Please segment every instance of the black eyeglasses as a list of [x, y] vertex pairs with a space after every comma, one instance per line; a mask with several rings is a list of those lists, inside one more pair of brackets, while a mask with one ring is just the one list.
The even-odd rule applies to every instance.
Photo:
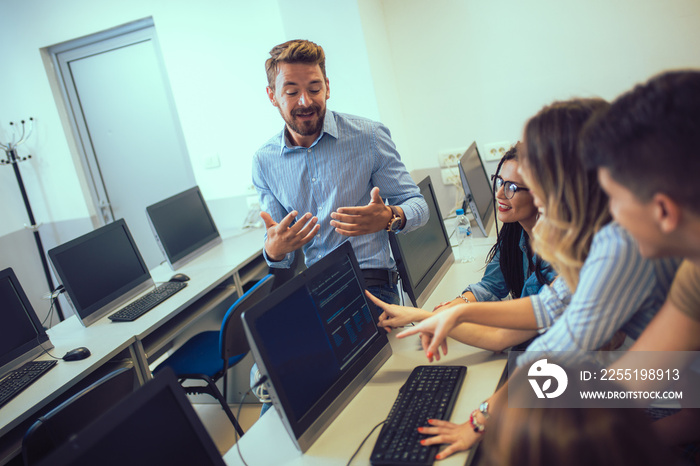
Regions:
[[524, 187], [518, 186], [512, 181], [505, 181], [499, 176], [492, 175], [492, 180], [495, 180], [495, 189], [496, 193], [502, 187], [504, 187], [504, 194], [507, 199], [512, 199], [518, 191], [530, 191], [529, 189]]

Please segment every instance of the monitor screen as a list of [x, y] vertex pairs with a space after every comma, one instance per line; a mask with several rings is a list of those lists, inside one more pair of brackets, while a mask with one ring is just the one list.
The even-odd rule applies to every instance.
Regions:
[[3, 322], [0, 326], [0, 377], [6, 372], [34, 359], [43, 352], [41, 345], [47, 350], [53, 348], [48, 337], [12, 268], [8, 268], [0, 271], [0, 318]]
[[441, 217], [438, 203], [429, 175], [418, 184], [420, 190], [428, 206], [429, 212], [429, 219], [425, 225], [408, 233], [389, 234], [391, 248], [402, 280], [402, 286], [414, 306], [421, 308], [454, 261], [454, 257], [448, 234]]
[[124, 220], [120, 219], [52, 249], [48, 252], [57, 275], [64, 287], [80, 321], [86, 326], [117, 309], [134, 297], [154, 285], [147, 267]]
[[146, 209], [148, 218], [157, 241], [172, 269], [176, 269], [193, 259], [212, 247], [221, 242], [221, 238], [201, 192], [199, 187], [194, 187], [150, 206]]
[[262, 375], [267, 376], [270, 395], [292, 440], [301, 451], [306, 451], [388, 358], [392, 353], [385, 332], [377, 327], [378, 311], [364, 294], [364, 282], [351, 245], [346, 241], [334, 251], [295, 277], [243, 314], [244, 327], [253, 353]]
[[475, 142], [473, 142], [460, 159], [459, 168], [460, 177], [466, 200], [483, 235], [487, 237], [489, 231], [493, 225], [494, 219], [494, 215], [493, 194], [491, 185], [484, 167]]
[[172, 370], [166, 370], [128, 396], [44, 458], [38, 465], [65, 466], [91, 466], [96, 465], [113, 466], [186, 465], [225, 465], [222, 457], [177, 380]]

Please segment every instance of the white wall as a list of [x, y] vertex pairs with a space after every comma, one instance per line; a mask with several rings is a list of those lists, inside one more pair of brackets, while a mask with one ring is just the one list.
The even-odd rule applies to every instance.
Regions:
[[[111, 3], [85, 0], [29, 0], [22, 2], [0, 0], [4, 27], [0, 31], [0, 55], [9, 68], [0, 78], [0, 138], [7, 139], [6, 122], [32, 116], [37, 120], [36, 132], [20, 153], [34, 153], [34, 161], [21, 165], [37, 218], [48, 223], [89, 215], [39, 52], [41, 48], [149, 16], [153, 16], [196, 178], [209, 200], [244, 194], [250, 183], [250, 159], [257, 146], [281, 128], [281, 119], [266, 97], [263, 62], [272, 46], [289, 38], [306, 37], [323, 45], [327, 52], [331, 92], [330, 108], [383, 120], [392, 131], [409, 169], [435, 166], [438, 150], [478, 143], [518, 139], [525, 120], [546, 103], [576, 95], [611, 97], [663, 69], [700, 65], [696, 44], [700, 43], [700, 3], [694, 0], [632, 0], [575, 2], [491, 0], [288, 0], [248, 2], [225, 0], [183, 1], [161, 0], [129, 0]], [[0, 235], [17, 230], [26, 220], [22, 205], [1, 206]], [[0, 166], [0, 196], [4, 199], [19, 199], [11, 169]], [[220, 156], [221, 168], [204, 169], [203, 157]]]
[[394, 70], [405, 123], [403, 134], [407, 137], [403, 154], [406, 164], [414, 168], [435, 166], [438, 150], [466, 146], [474, 140], [479, 144], [519, 139], [525, 121], [544, 105], [554, 100], [578, 96], [597, 96], [610, 99], [637, 83], [663, 70], [682, 67], [700, 67], [700, 3], [695, 0], [591, 0], [584, 2], [549, 0], [530, 0], [526, 2], [510, 0], [382, 0]]
[[[0, 141], [7, 139], [8, 122], [32, 116], [38, 121], [35, 132], [19, 154], [34, 153], [34, 160], [21, 165], [37, 220], [56, 223], [67, 219], [88, 217], [89, 213], [39, 50], [44, 47], [107, 29], [145, 17], [153, 17], [196, 178], [208, 199], [244, 194], [250, 184], [250, 158], [257, 147], [282, 126], [279, 116], [273, 112], [265, 94], [264, 59], [272, 46], [286, 39], [276, 0], [250, 2], [223, 0], [207, 0], [199, 2], [163, 0], [128, 0], [117, 2], [94, 2], [87, 0], [29, 0], [21, 2], [0, 0], [0, 16], [4, 19], [0, 32], [0, 50], [4, 71], [0, 79]], [[0, 235], [21, 229], [27, 218], [10, 167], [0, 167], [0, 198], [18, 202], [5, 202], [0, 207]], [[221, 157], [221, 168], [204, 169], [202, 159], [215, 153]]]
[[[209, 201], [244, 195], [250, 185], [251, 157], [256, 148], [282, 127], [282, 120], [266, 98], [264, 62], [271, 47], [290, 38], [309, 38], [326, 48], [331, 89], [330, 109], [379, 119], [387, 124], [409, 170], [435, 166], [437, 151], [469, 145], [519, 139], [523, 124], [539, 108], [555, 99], [594, 95], [610, 98], [664, 69], [700, 66], [700, 3], [696, 0], [591, 0], [584, 2], [563, 2], [559, 0], [321, 0], [124, 0], [120, 1], [62, 0], [0, 0], [0, 54], [3, 71], [0, 75], [0, 142], [9, 139], [7, 122], [34, 116], [38, 124], [32, 138], [20, 150], [20, 155], [33, 154], [35, 158], [20, 165], [38, 222], [53, 224], [79, 219], [83, 228], [90, 212], [39, 52], [42, 48], [151, 16], [155, 25], [197, 182]], [[0, 239], [20, 231], [27, 220], [11, 167], [0, 165]], [[16, 257], [14, 240], [1, 244], [0, 257]], [[203, 158], [218, 154], [222, 165], [215, 169], [203, 168]], [[36, 250], [25, 252], [35, 260]]]

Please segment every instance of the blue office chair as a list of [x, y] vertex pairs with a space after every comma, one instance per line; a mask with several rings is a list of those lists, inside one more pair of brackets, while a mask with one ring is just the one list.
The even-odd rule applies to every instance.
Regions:
[[138, 383], [133, 367], [122, 367], [111, 372], [74, 395], [38, 419], [26, 432], [22, 442], [22, 454], [25, 465], [30, 466], [36, 464], [44, 457], [67, 441], [70, 437], [84, 429], [92, 422], [136, 390]]
[[[154, 369], [154, 375], [165, 367], [171, 367], [187, 394], [208, 394], [217, 399], [239, 435], [244, 435], [243, 431], [228, 405], [224, 396], [216, 386], [216, 382], [223, 377], [223, 393], [227, 392], [227, 381], [225, 376], [228, 369], [241, 361], [250, 349], [244, 331], [241, 318], [241, 313], [271, 293], [275, 279], [269, 273], [234, 302], [227, 312], [223, 320], [220, 331], [206, 331], [192, 337], [169, 357]], [[206, 385], [184, 386], [184, 382], [191, 379], [204, 381]]]

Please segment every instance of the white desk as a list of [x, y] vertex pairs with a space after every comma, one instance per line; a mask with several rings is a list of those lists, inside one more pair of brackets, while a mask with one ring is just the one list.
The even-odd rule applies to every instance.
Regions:
[[[401, 387], [414, 367], [428, 363], [416, 337], [400, 340], [396, 338], [394, 332], [389, 336], [393, 354], [385, 364], [304, 455], [299, 452], [288, 435], [276, 410], [270, 410], [248, 430], [239, 443], [241, 452], [248, 466], [274, 465], [279, 466], [314, 466], [345, 465], [367, 434], [380, 422], [385, 419]], [[464, 345], [451, 340], [448, 344], [448, 355], [441, 358], [439, 364], [468, 366], [468, 371], [452, 416], [454, 422], [466, 422], [472, 410], [495, 391], [508, 357]], [[430, 309], [443, 300], [453, 299], [467, 285], [478, 281], [483, 273], [483, 260], [494, 239], [484, 238], [475, 238], [475, 256], [482, 258], [481, 262], [455, 263], [430, 297], [424, 308]], [[378, 435], [379, 428], [369, 438], [353, 461], [352, 465], [368, 465], [371, 452]], [[443, 466], [464, 465], [470, 452], [462, 452], [439, 462]], [[223, 456], [227, 465], [243, 465], [235, 445]]]
[[[171, 341], [194, 326], [218, 305], [241, 294], [243, 284], [266, 273], [267, 267], [261, 255], [263, 231], [258, 228], [239, 235], [225, 237], [223, 242], [177, 270], [190, 276], [187, 287], [133, 322], [112, 322], [106, 316], [86, 328], [73, 316], [56, 325], [47, 332], [55, 348], [49, 353], [61, 358], [67, 351], [85, 345], [91, 352], [91, 356], [84, 360], [71, 362], [59, 361], [55, 367], [3, 407], [0, 412], [0, 465], [20, 452], [22, 435], [38, 414], [75, 391], [75, 386], [85, 380], [98, 379], [109, 365], [134, 364], [141, 382], [152, 377], [147, 363]], [[155, 282], [167, 281], [174, 273], [166, 263], [150, 271]], [[46, 354], [38, 359], [51, 359]]]

